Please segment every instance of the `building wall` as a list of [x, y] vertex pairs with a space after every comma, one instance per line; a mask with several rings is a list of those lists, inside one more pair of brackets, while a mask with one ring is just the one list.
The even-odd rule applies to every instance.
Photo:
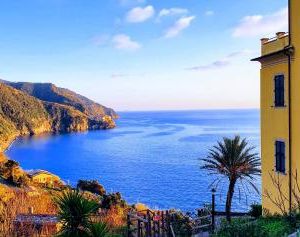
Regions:
[[[289, 138], [288, 129], [288, 70], [287, 57], [283, 55], [278, 55], [262, 61], [261, 76], [261, 145], [262, 167], [262, 205], [272, 213], [279, 212], [278, 208], [265, 196], [268, 192], [274, 198], [279, 198], [278, 195], [277, 190], [272, 180], [271, 175], [283, 184], [283, 191], [288, 198], [288, 169], [289, 165], [288, 160], [288, 136]], [[275, 170], [275, 140], [281, 140], [286, 142], [286, 174], [278, 173]], [[285, 78], [285, 107], [274, 107], [274, 77], [279, 74], [284, 74]], [[285, 205], [288, 209], [288, 204], [286, 201]]]
[[[292, 148], [292, 163], [293, 177], [297, 171], [300, 175], [300, 16], [299, 12], [300, 6], [300, 0], [291, 0], [291, 42], [294, 47], [294, 52], [291, 69], [292, 78], [291, 81], [291, 97], [292, 119], [292, 142], [291, 140]], [[295, 178], [292, 178], [292, 186], [296, 185], [295, 184]], [[300, 185], [300, 180], [298, 177], [298, 181]]]
[[32, 178], [34, 182], [41, 183], [52, 183], [56, 181], [59, 181], [59, 178], [53, 175], [42, 173], [37, 175], [36, 175]]
[[[288, 105], [288, 63], [287, 58], [283, 55], [278, 55], [263, 61], [262, 60], [261, 79], [261, 137], [262, 159], [262, 201], [263, 207], [273, 213], [280, 212], [279, 208], [271, 202], [269, 198], [265, 197], [265, 191], [271, 193], [274, 200], [280, 198], [278, 190], [273, 183], [270, 174], [271, 174], [281, 183], [285, 201], [281, 202], [287, 211], [289, 211], [289, 171], [289, 115], [288, 106], [291, 108], [291, 136], [292, 180], [292, 187], [295, 187], [296, 183], [295, 175], [297, 171], [300, 177], [300, 88], [300, 13], [299, 15], [300, 4], [300, 0], [290, 0], [291, 8], [290, 16], [291, 22], [291, 32], [290, 30], [291, 43], [294, 48], [294, 52], [291, 64], [291, 105]], [[272, 107], [274, 99], [274, 76], [279, 73], [285, 73], [285, 99], [287, 107], [281, 108], [276, 108]], [[275, 158], [275, 147], [274, 143], [277, 138], [286, 142], [286, 174], [282, 174], [274, 172]], [[295, 204], [295, 198], [292, 197], [293, 204]], [[265, 47], [266, 50], [271, 47]], [[298, 179], [300, 184], [300, 178]]]

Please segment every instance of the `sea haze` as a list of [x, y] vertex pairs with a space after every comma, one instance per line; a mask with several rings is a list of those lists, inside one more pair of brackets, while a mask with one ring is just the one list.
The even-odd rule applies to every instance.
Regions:
[[[201, 158], [205, 158], [208, 149], [225, 136], [233, 136], [238, 134], [247, 138], [250, 144], [256, 146], [258, 153], [260, 142], [259, 119], [259, 110], [212, 110], [208, 111], [180, 111], [140, 112], [121, 112], [116, 129], [72, 134], [19, 138], [6, 153], [8, 157], [19, 162], [24, 169], [45, 169], [58, 175], [64, 180], [75, 186], [78, 179], [97, 179], [110, 192], [120, 191], [129, 203], [143, 202], [153, 208], [176, 208], [191, 211], [211, 201], [211, 195], [209, 185], [216, 177], [208, 175], [206, 171], [200, 170]], [[234, 211], [244, 211], [248, 210], [249, 205], [255, 202], [260, 202], [260, 196], [252, 190], [247, 190], [248, 197], [238, 194], [240, 190], [236, 189], [233, 207]], [[216, 200], [218, 209], [223, 210], [226, 194], [226, 182], [218, 187]], [[256, 182], [260, 190], [260, 177]]]

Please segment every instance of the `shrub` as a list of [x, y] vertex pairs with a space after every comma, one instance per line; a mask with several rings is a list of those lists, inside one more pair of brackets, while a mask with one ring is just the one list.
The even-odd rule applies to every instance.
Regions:
[[88, 191], [98, 195], [103, 196], [106, 192], [103, 186], [99, 184], [99, 182], [95, 180], [79, 180], [77, 184], [77, 188], [83, 191]]
[[25, 174], [21, 175], [20, 177], [18, 177], [16, 181], [13, 182], [19, 187], [25, 187], [29, 185], [31, 181], [27, 174]]
[[264, 236], [273, 237], [281, 237], [285, 235], [293, 232], [293, 230], [290, 225], [287, 219], [283, 218], [266, 218], [264, 219], [260, 219], [258, 224], [261, 230], [261, 233], [264, 233]]
[[102, 197], [101, 206], [101, 208], [107, 209], [111, 209], [114, 206], [125, 207], [126, 205], [126, 204], [125, 200], [123, 200], [121, 195], [118, 191], [117, 193], [108, 194], [104, 194]]
[[249, 211], [249, 215], [255, 218], [258, 218], [262, 216], [262, 205], [260, 204], [252, 204], [251, 206], [251, 210]]
[[180, 211], [173, 211], [171, 214], [171, 218], [172, 226], [174, 230], [176, 236], [187, 237], [192, 236], [192, 224], [190, 216]]
[[249, 220], [241, 218], [239, 219], [233, 219], [230, 224], [228, 222], [224, 220], [221, 224], [221, 226], [217, 233], [213, 236], [218, 237], [254, 237], [256, 232], [256, 226], [252, 224], [254, 223], [249, 223]]
[[0, 177], [1, 177], [11, 184], [20, 187], [24, 187], [29, 185], [31, 180], [30, 179], [27, 173], [22, 170], [19, 166], [19, 163], [13, 160], [5, 160], [0, 163]]
[[12, 177], [13, 175], [15, 170], [19, 168], [19, 163], [13, 160], [8, 160], [6, 161], [2, 163], [1, 162], [0, 169], [0, 176], [4, 178], [5, 179], [13, 178]]
[[294, 231], [289, 223], [286, 218], [282, 217], [270, 217], [266, 218], [260, 218], [255, 221], [249, 221], [249, 219], [245, 218], [233, 219], [231, 223], [223, 222], [220, 229], [214, 236], [217, 237], [281, 237], [291, 233]]

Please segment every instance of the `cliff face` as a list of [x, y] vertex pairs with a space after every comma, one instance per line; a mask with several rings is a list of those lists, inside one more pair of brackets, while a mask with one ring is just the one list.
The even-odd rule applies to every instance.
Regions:
[[54, 103], [44, 102], [45, 107], [51, 117], [52, 131], [57, 133], [62, 132], [66, 132], [85, 131], [89, 129], [88, 122], [88, 117], [84, 114], [79, 111], [74, 109], [71, 107]]
[[4, 84], [0, 83], [0, 151], [4, 150], [16, 136], [30, 134], [35, 134], [43, 132], [47, 132], [51, 131], [51, 125], [47, 111], [44, 107], [42, 102], [22, 92], [12, 88]]
[[16, 137], [20, 135], [29, 135], [38, 134], [46, 132], [69, 132], [115, 128], [115, 123], [112, 117], [116, 118], [117, 116], [114, 111], [91, 101], [83, 97], [85, 99], [76, 99], [81, 97], [75, 93], [64, 89], [58, 88], [51, 84], [14, 83], [7, 82], [3, 83], [0, 82], [0, 152], [3, 152]]

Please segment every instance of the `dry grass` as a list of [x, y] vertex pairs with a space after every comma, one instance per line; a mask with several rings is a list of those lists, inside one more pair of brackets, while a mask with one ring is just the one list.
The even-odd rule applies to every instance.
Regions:
[[[18, 214], [27, 214], [30, 207], [32, 207], [34, 211], [34, 214], [56, 214], [57, 209], [51, 197], [48, 193], [44, 191], [34, 192], [27, 192], [23, 190], [14, 188], [10, 188], [1, 184], [0, 189], [0, 236], [18, 236], [17, 234], [18, 230], [14, 230], [14, 220]], [[28, 233], [32, 233], [29, 235], [22, 235], [25, 236], [34, 236], [29, 228], [30, 227], [26, 227]], [[17, 229], [23, 229], [22, 227]]]
[[112, 229], [123, 227], [125, 224], [126, 226], [126, 217], [127, 211], [123, 208], [118, 207], [114, 207], [109, 210], [106, 211], [102, 216], [100, 221], [104, 222], [105, 223]]
[[[0, 237], [11, 237], [20, 236], [24, 237], [51, 236], [56, 232], [51, 227], [43, 226], [34, 226], [31, 224], [25, 224], [16, 226], [14, 223], [16, 216], [20, 214], [28, 214], [29, 209], [33, 207], [34, 214], [46, 214], [53, 215], [57, 214], [57, 208], [52, 198], [60, 192], [56, 191], [52, 191], [50, 192], [40, 188], [36, 188], [36, 190], [27, 191], [27, 189], [15, 188], [0, 184]], [[93, 222], [105, 222], [111, 230], [121, 230], [126, 224], [126, 218], [128, 209], [119, 206], [115, 206], [108, 210], [102, 209], [100, 213], [93, 217]], [[97, 200], [96, 196], [89, 193], [85, 193], [86, 198]], [[40, 235], [42, 231], [43, 235]]]

